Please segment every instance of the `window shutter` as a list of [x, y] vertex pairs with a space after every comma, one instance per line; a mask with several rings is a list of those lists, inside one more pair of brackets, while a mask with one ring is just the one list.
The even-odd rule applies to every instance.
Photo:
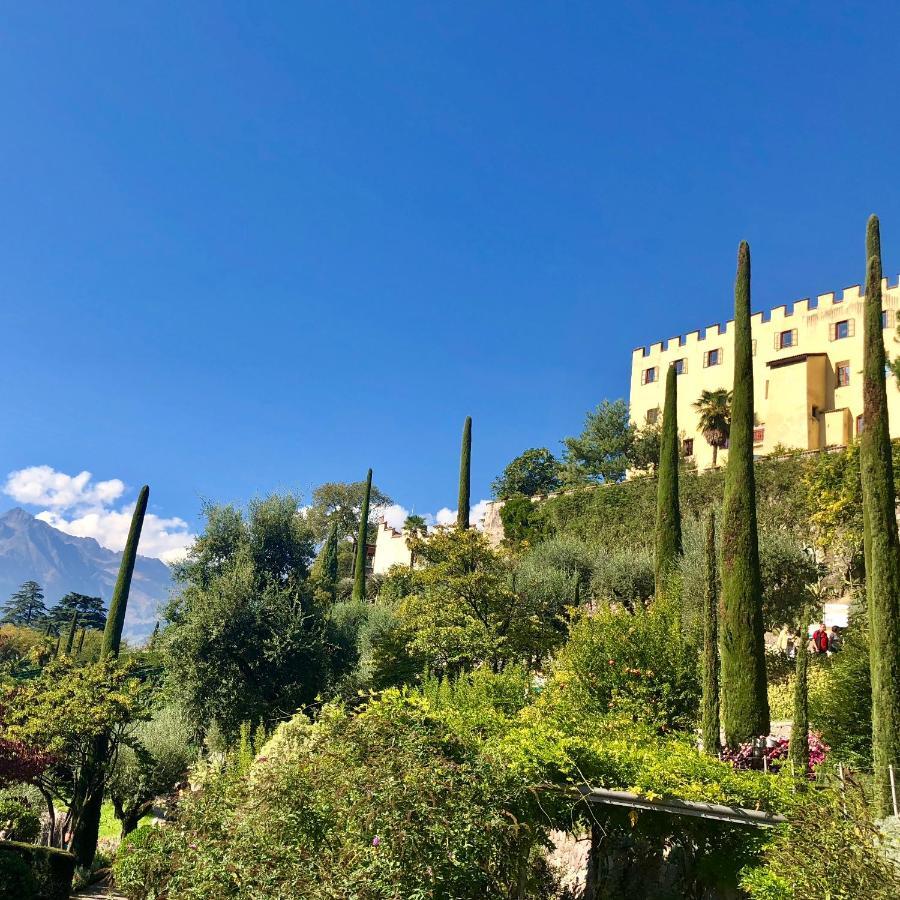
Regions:
[[848, 337], [855, 337], [855, 319], [848, 319]]
[[781, 332], [775, 332], [774, 337], [774, 350], [781, 350]]
[[752, 344], [752, 356], [755, 356], [757, 351], [757, 341], [756, 339], [752, 339], [751, 346]]
[[796, 347], [798, 343], [798, 331], [796, 328], [792, 330], [792, 346]]
[[654, 381], [658, 382], [659, 380], [659, 368], [658, 366], [654, 368]]
[[647, 371], [645, 368], [641, 373], [641, 384], [644, 385], [647, 383]]
[[718, 359], [717, 361], [719, 365], [722, 365], [724, 360], [724, 352], [722, 348], [718, 348]]
[[709, 352], [708, 351], [704, 351], [703, 358], [703, 366], [704, 368], [708, 367], [709, 356]]
[[836, 323], [829, 323], [829, 341], [834, 341], [836, 338]]

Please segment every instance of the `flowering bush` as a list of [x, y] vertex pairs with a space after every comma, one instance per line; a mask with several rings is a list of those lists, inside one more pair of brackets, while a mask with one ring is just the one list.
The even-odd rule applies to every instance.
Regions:
[[[756, 755], [752, 742], [745, 743], [734, 749], [725, 749], [722, 753], [722, 759], [731, 763], [737, 769], [755, 769], [768, 768], [769, 771], [778, 772], [788, 759], [789, 740], [780, 737], [771, 746], [767, 745], [759, 756]], [[809, 766], [808, 776], [812, 778], [815, 768], [823, 763], [830, 749], [815, 732], [808, 732]]]

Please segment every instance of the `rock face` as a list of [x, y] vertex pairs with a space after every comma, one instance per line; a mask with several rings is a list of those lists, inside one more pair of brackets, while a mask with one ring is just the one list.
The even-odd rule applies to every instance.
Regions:
[[504, 528], [500, 513], [503, 503], [502, 499], [496, 501], [492, 501], [487, 504], [481, 527], [492, 546], [497, 546], [504, 540]]
[[[44, 588], [46, 605], [51, 608], [66, 593], [71, 591], [102, 597], [107, 604], [112, 593], [122, 554], [101, 547], [96, 540], [68, 535], [35, 518], [20, 508], [15, 508], [0, 516], [0, 602], [4, 600], [25, 581], [34, 580]], [[149, 636], [158, 618], [157, 608], [167, 599], [173, 583], [169, 567], [159, 559], [138, 556], [135, 568], [127, 610], [124, 634], [131, 642], [139, 642]]]

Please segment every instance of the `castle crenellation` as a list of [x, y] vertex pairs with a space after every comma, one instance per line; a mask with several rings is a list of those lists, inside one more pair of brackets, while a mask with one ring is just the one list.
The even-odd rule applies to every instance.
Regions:
[[[805, 315], [813, 314], [825, 321], [838, 317], [848, 304], [861, 302], [865, 298], [861, 284], [853, 284], [838, 292], [829, 292], [818, 295], [814, 298], [802, 298], [787, 304], [781, 304], [770, 309], [751, 314], [751, 326], [757, 326]], [[733, 328], [733, 319], [723, 323], [712, 323], [704, 328], [671, 337], [666, 340], [635, 348], [632, 356], [647, 357], [655, 353], [665, 353], [672, 349], [688, 347], [714, 337], [730, 334]], [[886, 305], [892, 308], [898, 305], [896, 293], [888, 294], [900, 287], [900, 274], [892, 280], [888, 278], [882, 278], [882, 289]]]

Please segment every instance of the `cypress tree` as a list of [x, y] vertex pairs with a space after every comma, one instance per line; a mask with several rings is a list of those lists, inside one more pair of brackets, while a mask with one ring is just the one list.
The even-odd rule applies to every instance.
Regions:
[[368, 522], [372, 479], [372, 469], [370, 468], [367, 475], [365, 492], [360, 513], [360, 521], [356, 552], [356, 557], [352, 595], [352, 600], [360, 602], [366, 600], [366, 571]]
[[735, 293], [734, 379], [730, 444], [726, 471], [722, 520], [722, 601], [721, 646], [723, 722], [726, 744], [731, 747], [768, 733], [770, 728], [765, 661], [764, 632], [761, 602], [762, 591], [758, 545], [753, 454], [753, 381], [750, 309], [750, 245], [742, 241], [739, 248]]
[[679, 456], [677, 420], [677, 374], [674, 366], [670, 366], [667, 373], [658, 474], [655, 555], [655, 581], [656, 595], [660, 596], [665, 593], [667, 583], [682, 552], [682, 537], [679, 498], [678, 470]]
[[53, 624], [52, 619], [48, 619], [45, 630], [44, 635], [46, 637], [51, 637]]
[[58, 658], [60, 650], [61, 642], [61, 633], [57, 638], [55, 645], [53, 654], [54, 658]]
[[77, 623], [78, 614], [76, 609], [73, 613], [67, 635], [65, 650], [65, 655], [71, 657], [72, 653]]
[[[73, 832], [71, 849], [80, 866], [90, 867], [96, 853], [103, 796], [105, 787], [102, 764], [108, 753], [108, 735], [100, 734], [95, 741], [91, 762], [85, 766], [79, 788], [82, 800], [82, 812]], [[119, 654], [127, 604], [140, 536], [149, 497], [149, 487], [145, 485], [141, 488], [133, 515], [103, 635], [101, 659], [116, 659]]]
[[76, 651], [76, 655], [80, 655], [82, 651], [85, 639], [86, 629], [82, 628], [80, 632], [78, 643]]
[[868, 221], [866, 247], [868, 256], [865, 296], [863, 392], [863, 430], [860, 440], [860, 461], [865, 521], [868, 527], [866, 582], [870, 633], [870, 667], [872, 690], [872, 729], [876, 812], [883, 817], [892, 812], [889, 766], [893, 766], [896, 778], [900, 777], [900, 548], [895, 509], [895, 492], [888, 418], [885, 373], [886, 363], [882, 327], [882, 275], [879, 221], [873, 214]]
[[706, 529], [706, 579], [704, 601], [704, 641], [702, 681], [702, 739], [704, 751], [713, 756], [718, 756], [720, 746], [719, 663], [718, 654], [718, 594], [715, 525], [715, 512], [710, 511]]
[[472, 419], [470, 415], [465, 420], [462, 437], [459, 483], [457, 524], [459, 528], [464, 530], [469, 528], [470, 504], [471, 456], [471, 439]]
[[323, 585], [334, 603], [336, 597], [338, 574], [338, 531], [336, 522], [331, 529], [322, 550], [321, 573]]
[[145, 485], [141, 489], [133, 515], [116, 582], [104, 631], [101, 658], [118, 656], [121, 642], [127, 604], [140, 536], [149, 497], [149, 487]]
[[809, 765], [809, 753], [808, 736], [809, 728], [808, 705], [808, 651], [805, 641], [798, 640], [795, 670], [792, 727], [789, 745], [789, 759], [792, 764], [796, 778], [805, 778]]

